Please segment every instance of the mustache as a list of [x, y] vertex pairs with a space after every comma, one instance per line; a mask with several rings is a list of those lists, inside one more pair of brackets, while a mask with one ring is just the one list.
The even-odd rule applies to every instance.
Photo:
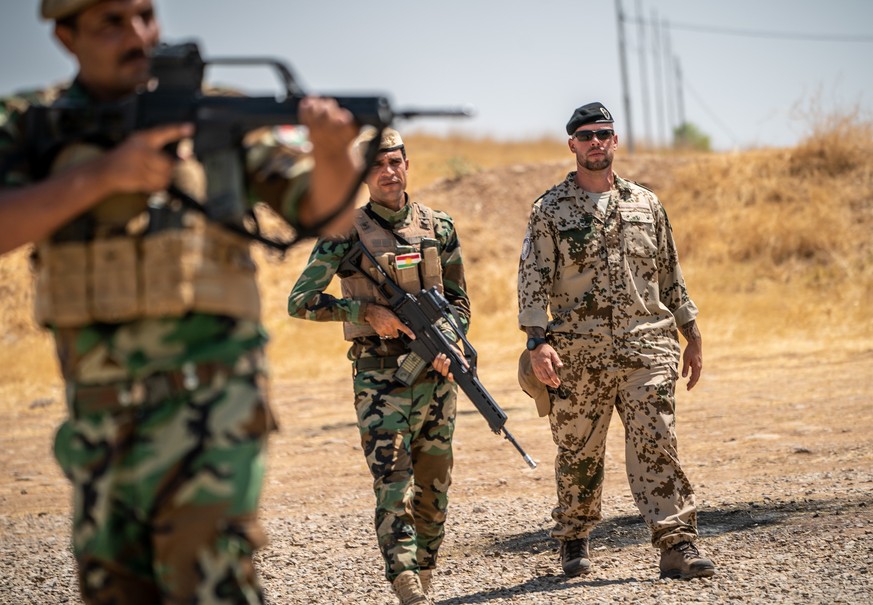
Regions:
[[140, 48], [132, 49], [126, 52], [121, 58], [119, 62], [123, 65], [128, 62], [134, 61], [138, 61], [144, 59], [148, 56], [144, 50]]

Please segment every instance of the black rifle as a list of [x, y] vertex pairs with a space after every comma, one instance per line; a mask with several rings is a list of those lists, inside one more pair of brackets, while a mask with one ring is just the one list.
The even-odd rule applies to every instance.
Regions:
[[[492, 431], [503, 435], [517, 450], [532, 469], [538, 465], [523, 449], [505, 426], [507, 416], [481, 383], [477, 375], [477, 353], [465, 336], [455, 309], [435, 286], [427, 290], [422, 289], [416, 297], [402, 289], [386, 272], [361, 242], [357, 242], [343, 259], [338, 271], [344, 273], [357, 272], [372, 282], [396, 315], [416, 335], [414, 340], [403, 337], [411, 352], [409, 356], [416, 355], [424, 362], [430, 363], [442, 352], [450, 361], [450, 369], [456, 382], [488, 423]], [[450, 341], [439, 327], [448, 324], [463, 343], [463, 353]], [[365, 255], [383, 280], [376, 280], [361, 264]]]
[[[241, 152], [244, 135], [259, 127], [298, 124], [298, 105], [306, 95], [285, 63], [271, 58], [224, 58], [204, 60], [196, 43], [188, 42], [174, 45], [159, 45], [151, 55], [151, 79], [146, 89], [119, 102], [94, 105], [71, 101], [59, 102], [47, 107], [33, 106], [25, 116], [29, 147], [28, 154], [39, 179], [46, 175], [55, 155], [63, 148], [74, 143], [89, 143], [109, 148], [119, 144], [134, 131], [168, 124], [189, 123], [194, 124], [193, 153], [206, 167], [209, 175], [207, 201], [203, 208], [209, 217], [231, 227], [241, 225], [248, 212], [246, 207]], [[283, 251], [304, 237], [314, 235], [352, 203], [377, 152], [382, 130], [398, 118], [470, 116], [472, 112], [463, 109], [409, 110], [394, 111], [385, 96], [334, 97], [340, 106], [349, 110], [360, 126], [371, 126], [378, 130], [367, 151], [365, 170], [347, 197], [341, 209], [297, 236], [294, 241], [287, 244], [254, 237]], [[276, 70], [284, 88], [279, 95], [260, 97], [204, 94], [203, 79], [206, 65], [265, 65]], [[189, 206], [202, 207], [179, 189], [172, 186], [167, 192]]]

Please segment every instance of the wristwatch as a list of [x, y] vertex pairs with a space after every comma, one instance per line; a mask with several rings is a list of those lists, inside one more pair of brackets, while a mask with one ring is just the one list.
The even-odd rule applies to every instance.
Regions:
[[526, 346], [527, 350], [532, 351], [541, 345], [547, 342], [546, 338], [536, 337], [529, 337]]

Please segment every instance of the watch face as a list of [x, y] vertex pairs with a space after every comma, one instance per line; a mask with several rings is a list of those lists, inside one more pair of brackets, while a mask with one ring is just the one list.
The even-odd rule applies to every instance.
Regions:
[[542, 338], [530, 337], [527, 342], [527, 349], [531, 351], [535, 349], [541, 344], [546, 342], [546, 338]]

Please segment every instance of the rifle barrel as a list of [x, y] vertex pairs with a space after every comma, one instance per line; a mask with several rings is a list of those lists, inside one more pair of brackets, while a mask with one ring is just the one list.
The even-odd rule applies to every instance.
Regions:
[[458, 108], [441, 108], [433, 109], [409, 108], [393, 112], [396, 118], [409, 119], [417, 118], [440, 117], [471, 117], [475, 115], [475, 111], [470, 107], [460, 107]]
[[522, 456], [524, 460], [532, 470], [533, 469], [537, 468], [537, 464], [524, 450], [508, 430], [504, 428], [501, 428], [505, 438], [513, 445]]

